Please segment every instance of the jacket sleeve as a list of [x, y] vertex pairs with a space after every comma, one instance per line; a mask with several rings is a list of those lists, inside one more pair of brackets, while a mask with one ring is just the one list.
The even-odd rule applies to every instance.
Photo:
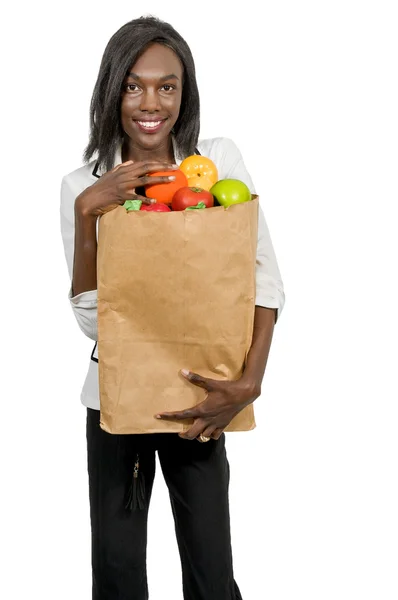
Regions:
[[[285, 302], [285, 298], [284, 287], [274, 249], [269, 230], [261, 204], [259, 204], [258, 227], [258, 237], [256, 263], [256, 294], [255, 305], [276, 309], [275, 323], [276, 323], [283, 309]], [[233, 141], [224, 137], [225, 149], [223, 155], [219, 177], [239, 179], [245, 183], [253, 194], [255, 193], [253, 182], [245, 166], [241, 153]]]
[[84, 292], [72, 297], [72, 285], [74, 253], [74, 237], [75, 233], [74, 216], [74, 205], [76, 197], [84, 190], [75, 188], [67, 175], [62, 179], [61, 188], [60, 221], [61, 225], [61, 232], [65, 255], [71, 284], [69, 289], [68, 298], [75, 317], [80, 328], [86, 336], [93, 340], [97, 341], [97, 290], [93, 290]]

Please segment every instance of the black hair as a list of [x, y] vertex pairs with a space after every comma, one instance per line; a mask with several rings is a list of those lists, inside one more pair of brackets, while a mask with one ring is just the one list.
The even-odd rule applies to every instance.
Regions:
[[107, 171], [113, 168], [114, 154], [124, 138], [120, 117], [121, 93], [124, 80], [130, 68], [143, 53], [150, 44], [157, 43], [164, 44], [173, 50], [179, 58], [183, 66], [183, 85], [180, 112], [174, 127], [174, 135], [178, 151], [184, 157], [193, 154], [198, 140], [200, 125], [200, 102], [193, 57], [189, 46], [179, 33], [169, 24], [153, 16], [147, 16], [133, 20], [125, 24], [110, 38], [103, 55], [90, 106], [90, 129], [89, 142], [83, 154], [84, 163], [88, 163], [95, 152], [98, 152], [97, 163]]

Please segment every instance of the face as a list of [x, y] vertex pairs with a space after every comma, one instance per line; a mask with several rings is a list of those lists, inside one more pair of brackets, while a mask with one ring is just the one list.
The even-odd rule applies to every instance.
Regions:
[[121, 108], [121, 121], [122, 127], [129, 140], [129, 144], [133, 147], [145, 150], [153, 150], [162, 146], [167, 142], [171, 131], [178, 118], [181, 103], [183, 71], [182, 65], [176, 54], [169, 48], [160, 44], [153, 44], [143, 54], [131, 68], [123, 84]]

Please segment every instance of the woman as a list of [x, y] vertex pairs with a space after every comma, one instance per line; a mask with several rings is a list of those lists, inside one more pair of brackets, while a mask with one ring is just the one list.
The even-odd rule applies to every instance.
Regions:
[[[284, 305], [283, 285], [265, 219], [260, 208], [256, 274], [256, 307], [253, 339], [244, 374], [239, 381], [214, 381], [189, 372], [184, 374], [191, 383], [207, 389], [207, 399], [195, 409], [160, 415], [165, 419], [194, 418], [193, 426], [183, 434], [111, 435], [99, 427], [98, 363], [94, 348], [82, 394], [82, 402], [87, 408], [87, 438], [92, 547], [93, 600], [142, 600], [148, 597], [146, 569], [147, 516], [155, 472], [156, 450], [170, 494], [182, 566], [184, 599], [192, 600], [238, 600], [241, 595], [233, 576], [228, 497], [229, 467], [226, 455], [224, 429], [236, 414], [259, 396], [275, 323]], [[254, 193], [253, 185], [236, 145], [230, 139], [220, 138], [199, 141], [199, 98], [192, 55], [186, 43], [170, 25], [151, 17], [130, 21], [114, 34], [105, 49], [91, 103], [91, 134], [84, 156], [85, 165], [63, 177], [61, 193], [61, 227], [67, 262], [72, 282], [69, 298], [78, 323], [85, 335], [97, 341], [97, 291], [96, 262], [98, 217], [129, 199], [140, 198], [146, 203], [152, 202], [138, 193], [152, 172], [174, 169], [187, 156], [199, 152], [216, 162], [220, 178], [232, 177], [245, 181]], [[136, 511], [126, 508], [137, 449], [141, 451], [139, 468], [146, 478], [142, 501]], [[173, 176], [151, 177], [151, 182], [168, 182]], [[89, 161], [96, 151], [97, 159]]]

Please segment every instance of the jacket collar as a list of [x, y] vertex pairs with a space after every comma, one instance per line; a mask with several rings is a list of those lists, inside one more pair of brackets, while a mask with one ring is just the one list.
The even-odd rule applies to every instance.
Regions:
[[[123, 142], [121, 142], [117, 148], [116, 152], [115, 152], [113, 164], [113, 168], [122, 163], [122, 148]], [[179, 166], [183, 159], [178, 150], [174, 135], [172, 135], [173, 152], [176, 160], [176, 164]], [[106, 172], [104, 168], [99, 166], [99, 164], [96, 160], [92, 173], [95, 178], [99, 178]], [[200, 153], [197, 150], [196, 153]]]

